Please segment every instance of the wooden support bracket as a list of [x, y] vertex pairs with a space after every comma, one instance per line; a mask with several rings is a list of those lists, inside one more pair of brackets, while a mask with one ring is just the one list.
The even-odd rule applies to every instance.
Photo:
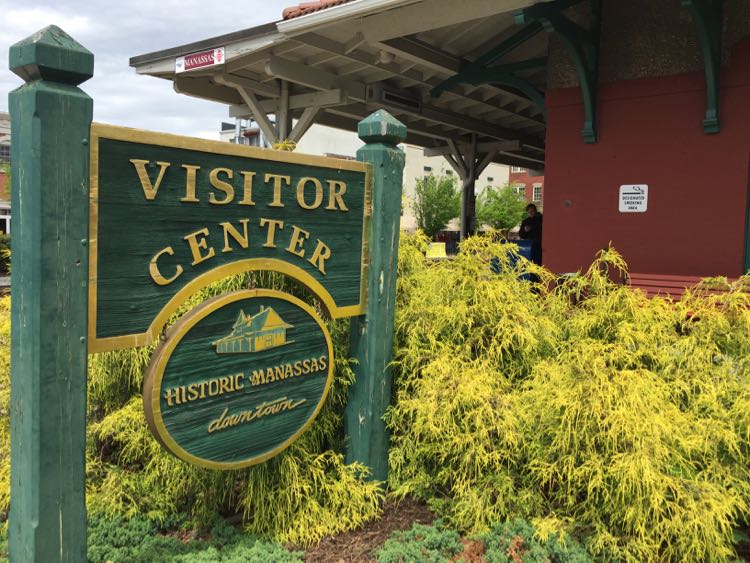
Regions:
[[560, 12], [564, 9], [582, 0], [556, 0], [539, 4], [516, 12], [515, 17], [517, 23], [524, 24], [539, 22], [546, 31], [556, 34], [565, 44], [577, 72], [584, 106], [584, 123], [582, 131], [584, 142], [594, 144], [597, 140], [597, 99], [599, 44], [601, 13], [601, 0], [589, 0], [591, 8], [591, 19], [589, 28], [585, 29], [570, 20]]
[[720, 80], [722, 25], [722, 16], [723, 0], [681, 0], [682, 6], [687, 7], [691, 14], [692, 19], [697, 28], [701, 49], [704, 67], [706, 84], [706, 110], [703, 125], [704, 132], [708, 134], [720, 133]]

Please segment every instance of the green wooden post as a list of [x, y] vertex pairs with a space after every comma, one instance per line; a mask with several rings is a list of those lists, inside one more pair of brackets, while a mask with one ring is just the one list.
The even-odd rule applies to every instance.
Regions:
[[27, 82], [9, 95], [11, 121], [13, 236], [11, 374], [11, 497], [9, 521], [9, 555], [12, 562], [86, 561], [85, 442], [87, 343], [88, 140], [93, 106], [92, 100], [76, 86], [93, 75], [93, 55], [56, 26], [51, 26], [10, 47], [10, 69]]
[[358, 363], [354, 367], [356, 379], [350, 389], [345, 415], [345, 426], [348, 437], [347, 462], [360, 462], [371, 469], [370, 479], [385, 482], [388, 471], [388, 433], [383, 420], [384, 411], [390, 403], [391, 391], [391, 363], [393, 347], [397, 265], [402, 197], [402, 183], [405, 154], [396, 145], [406, 138], [406, 127], [382, 109], [358, 123], [358, 135], [366, 144], [356, 152], [358, 160], [373, 164], [372, 216], [369, 254], [368, 299], [366, 315], [352, 319], [350, 354]]

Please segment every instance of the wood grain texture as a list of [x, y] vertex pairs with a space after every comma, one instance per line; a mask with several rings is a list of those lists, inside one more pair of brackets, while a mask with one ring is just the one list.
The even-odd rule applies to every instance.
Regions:
[[[191, 463], [215, 469], [235, 469], [259, 463], [281, 452], [300, 436], [317, 414], [324, 401], [332, 380], [333, 350], [327, 329], [311, 307], [289, 295], [269, 290], [247, 290], [223, 295], [211, 300], [190, 312], [171, 329], [167, 340], [155, 352], [144, 382], [144, 407], [149, 425], [157, 440], [176, 456]], [[234, 349], [255, 350], [229, 353], [220, 342], [235, 338], [244, 345]]]
[[404, 154], [396, 145], [406, 137], [406, 127], [384, 111], [380, 110], [361, 122], [358, 127], [360, 138], [367, 144], [357, 151], [357, 159], [373, 164], [373, 213], [368, 278], [368, 299], [366, 315], [353, 318], [351, 328], [350, 355], [358, 361], [353, 367], [356, 378], [350, 389], [345, 414], [345, 426], [349, 440], [346, 458], [349, 463], [357, 461], [370, 468], [370, 479], [385, 482], [387, 478], [389, 437], [383, 418], [386, 409], [390, 403], [392, 378], [390, 364], [392, 360], [397, 268]]
[[87, 292], [88, 166], [88, 136], [92, 113], [92, 100], [76, 86], [93, 74], [93, 56], [57, 27], [50, 26], [10, 48], [10, 68], [28, 82], [9, 95], [12, 145], [13, 269], [12, 282], [11, 391], [11, 497], [8, 529], [10, 561], [22, 562], [86, 561], [85, 458]]
[[[366, 198], [366, 172], [340, 166], [341, 160], [296, 156], [304, 163], [275, 161], [285, 153], [175, 137], [172, 146], [148, 143], [148, 133], [131, 131], [132, 141], [100, 137], [93, 153], [98, 159], [91, 175], [97, 186], [92, 203], [96, 230], [92, 278], [96, 281], [95, 338], [102, 339], [147, 332], [156, 318], [182, 289], [195, 290], [214, 279], [224, 277], [233, 264], [269, 269], [269, 261], [282, 262], [292, 268], [284, 274], [306, 276], [329, 294], [333, 308], [357, 309], [363, 302], [362, 280], [365, 221], [369, 213]], [[143, 187], [134, 159], [146, 162], [147, 189]], [[246, 228], [247, 245], [228, 234], [224, 224], [229, 224], [244, 238]], [[149, 266], [154, 260], [159, 274], [169, 283], [157, 283]], [[329, 259], [313, 261], [318, 245], [323, 253], [330, 251]], [[286, 176], [277, 194], [272, 175]], [[215, 183], [229, 184], [230, 196]], [[245, 192], [246, 181], [250, 181], [252, 193]], [[193, 188], [188, 187], [191, 172], [194, 176]], [[266, 158], [254, 158], [260, 151]]]

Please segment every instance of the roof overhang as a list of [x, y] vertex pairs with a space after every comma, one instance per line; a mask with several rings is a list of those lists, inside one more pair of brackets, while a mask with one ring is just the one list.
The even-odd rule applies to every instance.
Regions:
[[[433, 91], [492, 47], [519, 32], [512, 12], [531, 6], [539, 0], [474, 0], [462, 3], [451, 0], [355, 0], [286, 21], [281, 21], [132, 58], [130, 63], [138, 73], [171, 80], [179, 93], [228, 104], [230, 117], [254, 117], [262, 128], [270, 126], [266, 114], [285, 115], [298, 120], [298, 126], [284, 130], [284, 139], [314, 122], [353, 131], [360, 120], [379, 108], [386, 109], [405, 124], [410, 134], [406, 142], [434, 149], [453, 146], [495, 146], [493, 161], [533, 168], [543, 168], [544, 156], [545, 118], [543, 109], [521, 89], [497, 84], [458, 84], [434, 98]], [[518, 62], [547, 56], [547, 35], [539, 34], [497, 62], [519, 66], [521, 78], [542, 92], [546, 81], [545, 68], [525, 67]], [[175, 58], [223, 46], [224, 64], [177, 74]]]

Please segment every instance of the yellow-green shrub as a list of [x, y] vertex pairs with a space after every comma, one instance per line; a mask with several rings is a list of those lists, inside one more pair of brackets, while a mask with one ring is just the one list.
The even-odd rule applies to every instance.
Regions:
[[[483, 238], [465, 242], [459, 259], [432, 265], [415, 263], [409, 250], [411, 279], [401, 281], [397, 315], [396, 400], [387, 417], [392, 433], [391, 484], [397, 494], [411, 493], [426, 499], [456, 526], [475, 531], [485, 530], [497, 519], [524, 516], [544, 524], [545, 529], [570, 530], [583, 538], [593, 556], [623, 560], [726, 560], [732, 556], [732, 527], [746, 516], [750, 500], [748, 386], [750, 339], [749, 278], [743, 278], [722, 295], [713, 296], [697, 289], [676, 304], [663, 299], [646, 299], [643, 294], [612, 282], [626, 266], [614, 250], [604, 251], [587, 272], [552, 288], [549, 275], [524, 261], [512, 268], [506, 246]], [[543, 279], [537, 286], [519, 280], [519, 275], [532, 271]], [[494, 275], [489, 268], [492, 257], [498, 258], [501, 272]], [[419, 240], [405, 240], [405, 246], [419, 247]]]
[[[189, 465], [173, 457], [160, 447], [150, 434], [144, 420], [140, 390], [144, 371], [152, 351], [152, 347], [94, 355], [90, 360], [89, 398], [92, 421], [89, 425], [88, 504], [91, 511], [130, 516], [140, 514], [159, 521], [178, 513], [187, 513], [196, 524], [209, 525], [217, 514], [242, 513], [247, 531], [301, 544], [308, 544], [326, 535], [353, 528], [378, 515], [382, 494], [377, 485], [366, 481], [364, 468], [356, 465], [346, 466], [343, 459], [342, 415], [348, 387], [354, 378], [348, 362], [348, 322], [340, 321], [328, 323], [335, 345], [335, 377], [325, 405], [310, 428], [285, 452], [261, 465], [238, 471], [212, 471]], [[216, 294], [249, 287], [275, 287], [310, 300], [305, 290], [275, 274], [259, 273], [239, 276], [217, 283], [196, 295], [175, 314], [174, 321], [191, 308]]]
[[0, 519], [4, 522], [9, 507], [10, 495], [10, 441], [9, 420], [10, 398], [10, 297], [0, 297]]

